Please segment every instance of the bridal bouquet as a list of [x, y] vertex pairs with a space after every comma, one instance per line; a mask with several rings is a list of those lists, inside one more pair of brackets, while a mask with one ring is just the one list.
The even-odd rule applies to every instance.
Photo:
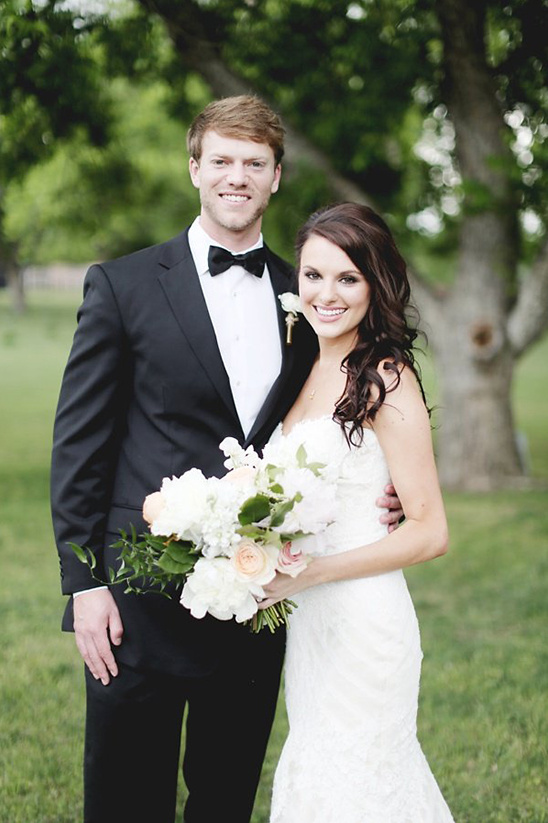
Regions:
[[[123, 532], [120, 540], [114, 546], [121, 549], [118, 571], [110, 570], [110, 584], [126, 583], [126, 591], [139, 593], [150, 589], [151, 582], [164, 594], [167, 583], [184, 584], [180, 601], [198, 619], [208, 613], [221, 620], [251, 621], [252, 630], [259, 631], [265, 624], [272, 631], [287, 620], [294, 604], [287, 599], [260, 611], [257, 602], [264, 597], [263, 587], [279, 572], [295, 576], [310, 562], [306, 550], [334, 519], [335, 489], [333, 479], [322, 473], [323, 464], [309, 462], [303, 444], [295, 451], [284, 441], [267, 445], [261, 459], [251, 446], [245, 451], [234, 438], [225, 438], [219, 446], [227, 458], [225, 465], [230, 471], [222, 478], [206, 478], [199, 469], [191, 469], [179, 477], [165, 478], [159, 491], [146, 497], [143, 508], [144, 519], [149, 523], [150, 533], [139, 536]], [[72, 544], [73, 549], [81, 560], [94, 568], [96, 560], [90, 552]]]

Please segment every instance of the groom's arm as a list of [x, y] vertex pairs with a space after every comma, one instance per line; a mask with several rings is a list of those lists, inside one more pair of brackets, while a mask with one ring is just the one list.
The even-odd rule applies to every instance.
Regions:
[[54, 427], [51, 478], [51, 498], [53, 522], [60, 562], [63, 593], [67, 594], [101, 585], [93, 577], [89, 568], [80, 562], [68, 544], [72, 542], [90, 548], [98, 560], [97, 575], [103, 575], [102, 561], [106, 521], [111, 502], [111, 491], [120, 448], [119, 433], [126, 406], [124, 397], [125, 379], [128, 370], [127, 345], [119, 310], [109, 282], [101, 267], [95, 266], [88, 271], [84, 286], [84, 299], [78, 314], [78, 325], [63, 379]]
[[[78, 314], [78, 326], [63, 380], [55, 424], [51, 482], [52, 515], [60, 562], [63, 593], [70, 594], [102, 585], [92, 575], [88, 567], [80, 562], [69, 546], [70, 542], [90, 548], [98, 560], [96, 574], [104, 579], [103, 554], [106, 521], [111, 499], [111, 490], [119, 452], [119, 434], [125, 412], [125, 380], [129, 372], [128, 349], [119, 309], [108, 278], [101, 267], [95, 266], [88, 271], [84, 286], [84, 300]], [[105, 682], [107, 667], [114, 675], [109, 639], [120, 640], [122, 631], [117, 608], [109, 591], [101, 590], [80, 595], [75, 601], [75, 628], [78, 646], [92, 673]]]

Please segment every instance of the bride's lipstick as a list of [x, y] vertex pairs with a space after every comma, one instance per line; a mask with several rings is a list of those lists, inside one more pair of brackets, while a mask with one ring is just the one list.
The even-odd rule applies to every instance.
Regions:
[[331, 307], [331, 308], [315, 305], [314, 304], [314, 309], [318, 317], [324, 322], [333, 322], [339, 319], [347, 310], [346, 308], [336, 307]]

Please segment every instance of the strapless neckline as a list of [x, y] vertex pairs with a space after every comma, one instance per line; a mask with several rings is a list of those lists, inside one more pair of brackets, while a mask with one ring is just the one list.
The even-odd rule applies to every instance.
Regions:
[[[278, 425], [279, 432], [284, 438], [288, 438], [292, 436], [295, 431], [309, 424], [320, 423], [325, 421], [329, 421], [340, 427], [340, 425], [335, 419], [334, 421], [332, 414], [327, 413], [325, 414], [310, 418], [303, 418], [295, 423], [288, 432], [285, 431], [283, 421]], [[376, 437], [374, 430], [368, 427], [363, 427], [363, 432], [372, 434]]]

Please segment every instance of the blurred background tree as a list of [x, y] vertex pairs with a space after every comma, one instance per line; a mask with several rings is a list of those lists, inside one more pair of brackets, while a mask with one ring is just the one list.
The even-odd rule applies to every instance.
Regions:
[[91, 25], [71, 12], [57, 8], [53, 1], [40, 6], [15, 0], [4, 0], [0, 13], [0, 267], [13, 290], [16, 309], [20, 311], [24, 306], [21, 272], [20, 236], [6, 233], [6, 199], [11, 184], [23, 181], [30, 170], [46, 160], [54, 153], [59, 142], [65, 142], [77, 133], [92, 145], [101, 146], [108, 142], [111, 113], [108, 101], [101, 87], [99, 68], [90, 47]]
[[384, 213], [410, 263], [415, 295], [432, 345], [441, 389], [438, 463], [443, 484], [457, 488], [491, 488], [521, 482], [527, 469], [515, 435], [511, 404], [512, 375], [516, 361], [548, 327], [548, 246], [545, 238], [548, 122], [545, 78], [548, 44], [542, 34], [548, 6], [547, 0], [510, 0], [502, 6], [492, 0], [263, 0], [138, 0], [97, 8], [97, 3], [8, 2], [2, 6], [0, 65], [0, 183], [5, 213], [1, 254], [7, 269], [18, 255], [27, 261], [62, 255], [71, 259], [112, 256], [169, 236], [190, 221], [198, 205], [184, 173], [184, 127], [211, 96], [257, 92], [282, 113], [288, 129], [284, 181], [266, 216], [265, 233], [271, 246], [288, 257], [296, 227], [309, 212], [332, 199], [351, 199], [376, 205]]

